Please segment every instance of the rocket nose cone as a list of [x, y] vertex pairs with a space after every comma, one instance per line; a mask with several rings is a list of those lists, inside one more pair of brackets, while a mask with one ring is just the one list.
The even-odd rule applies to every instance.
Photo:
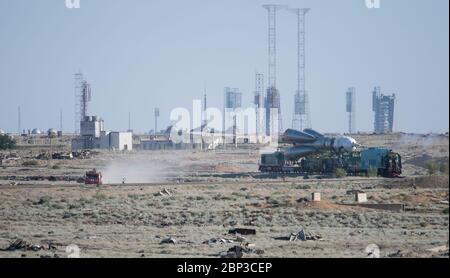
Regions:
[[344, 137], [339, 138], [338, 143], [338, 148], [343, 150], [346, 152], [351, 152], [355, 151], [358, 145], [355, 139], [353, 138], [344, 136]]

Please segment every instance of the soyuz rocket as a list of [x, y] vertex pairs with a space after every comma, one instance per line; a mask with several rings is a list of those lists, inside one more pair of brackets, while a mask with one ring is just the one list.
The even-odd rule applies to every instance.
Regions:
[[287, 129], [282, 136], [282, 142], [293, 144], [293, 146], [285, 150], [284, 153], [285, 157], [291, 160], [297, 160], [310, 154], [317, 153], [324, 151], [332, 151], [338, 153], [350, 153], [356, 150], [359, 145], [355, 139], [347, 136], [331, 137], [326, 137], [317, 131], [310, 129], [305, 129], [302, 131], [291, 129]]

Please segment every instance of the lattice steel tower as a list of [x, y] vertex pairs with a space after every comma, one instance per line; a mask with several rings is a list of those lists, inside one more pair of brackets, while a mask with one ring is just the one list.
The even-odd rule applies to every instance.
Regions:
[[257, 142], [259, 142], [259, 136], [264, 133], [264, 119], [262, 111], [263, 111], [265, 105], [264, 104], [264, 75], [260, 73], [255, 73], [255, 83], [254, 102], [256, 113], [256, 124], [255, 128], [256, 132]]
[[[268, 85], [266, 101], [266, 135], [276, 135], [273, 133], [280, 133], [282, 129], [282, 122], [280, 104], [280, 98], [278, 90], [276, 88], [276, 12], [281, 9], [287, 8], [287, 5], [274, 5], [270, 4], [261, 6], [268, 11]], [[273, 109], [278, 110], [277, 115], [273, 115]]]
[[90, 84], [85, 81], [82, 73], [76, 73], [75, 76], [75, 133], [78, 134], [80, 127], [80, 121], [84, 119], [85, 116], [87, 116], [88, 102], [92, 101], [91, 100], [91, 88]]
[[298, 57], [297, 62], [298, 73], [297, 82], [297, 90], [294, 97], [294, 113], [292, 123], [292, 129], [302, 130], [306, 128], [311, 128], [311, 122], [310, 115], [308, 94], [306, 90], [305, 79], [305, 19], [306, 13], [311, 9], [307, 8], [302, 9], [298, 8], [290, 8], [289, 11], [297, 15], [297, 53]]

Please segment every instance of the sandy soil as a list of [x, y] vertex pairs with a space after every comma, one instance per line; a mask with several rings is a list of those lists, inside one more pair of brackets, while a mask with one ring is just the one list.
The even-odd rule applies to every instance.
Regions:
[[[427, 249], [449, 244], [449, 193], [448, 174], [428, 176], [425, 166], [429, 159], [448, 163], [449, 144], [447, 136], [394, 134], [389, 136], [369, 135], [355, 135], [356, 139], [365, 146], [390, 146], [404, 157], [404, 179], [352, 177], [337, 179], [318, 177], [305, 178], [292, 176], [281, 177], [257, 173], [258, 152], [255, 148], [220, 150], [207, 152], [173, 151], [118, 153], [101, 152], [89, 159], [57, 160], [36, 160], [38, 164], [26, 167], [22, 164], [46, 149], [25, 148], [15, 152], [21, 158], [4, 161], [0, 171], [0, 248], [6, 248], [14, 240], [20, 238], [31, 244], [44, 246], [43, 250], [0, 251], [0, 257], [16, 257], [67, 256], [66, 247], [75, 243], [80, 249], [80, 257], [219, 257], [231, 247], [241, 244], [239, 240], [255, 244], [255, 249], [264, 250], [263, 254], [245, 254], [244, 257], [367, 257], [366, 248], [369, 244], [379, 245], [381, 257], [448, 257], [448, 251], [432, 252]], [[355, 206], [353, 190], [366, 191], [370, 204], [399, 203], [405, 204], [405, 212], [396, 212]], [[79, 184], [75, 181], [93, 166], [102, 171], [108, 184], [98, 187]], [[321, 240], [297, 241], [291, 242], [282, 238], [302, 230], [323, 236]], [[235, 226], [256, 229], [256, 235], [248, 235], [243, 239], [228, 232]], [[229, 239], [234, 242], [206, 244], [202, 242], [213, 238]], [[321, 202], [311, 202], [312, 192], [321, 192]], [[176, 244], [161, 244], [162, 240], [171, 237], [176, 240]], [[123, 177], [127, 184], [121, 184]]]

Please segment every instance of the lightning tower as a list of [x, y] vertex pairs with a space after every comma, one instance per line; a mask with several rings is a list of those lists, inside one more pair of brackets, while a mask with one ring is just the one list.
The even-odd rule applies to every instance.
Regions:
[[297, 15], [297, 66], [298, 70], [297, 83], [297, 90], [294, 97], [294, 112], [292, 124], [292, 128], [298, 130], [302, 130], [306, 128], [311, 128], [311, 121], [310, 116], [308, 94], [306, 90], [305, 81], [305, 18], [306, 14], [310, 9], [306, 8], [302, 9], [298, 8], [294, 8], [292, 9], [287, 9], [291, 12]]
[[92, 101], [91, 100], [91, 88], [90, 84], [85, 81], [82, 73], [76, 73], [75, 76], [75, 133], [78, 134], [80, 126], [80, 121], [84, 119], [85, 116], [87, 116], [88, 102]]
[[280, 104], [280, 96], [276, 86], [276, 14], [278, 10], [286, 8], [288, 7], [285, 5], [275, 5], [271, 4], [261, 6], [268, 11], [268, 83], [267, 94], [265, 102], [266, 114], [266, 134], [275, 139], [277, 134], [281, 133], [282, 128], [282, 124]]

